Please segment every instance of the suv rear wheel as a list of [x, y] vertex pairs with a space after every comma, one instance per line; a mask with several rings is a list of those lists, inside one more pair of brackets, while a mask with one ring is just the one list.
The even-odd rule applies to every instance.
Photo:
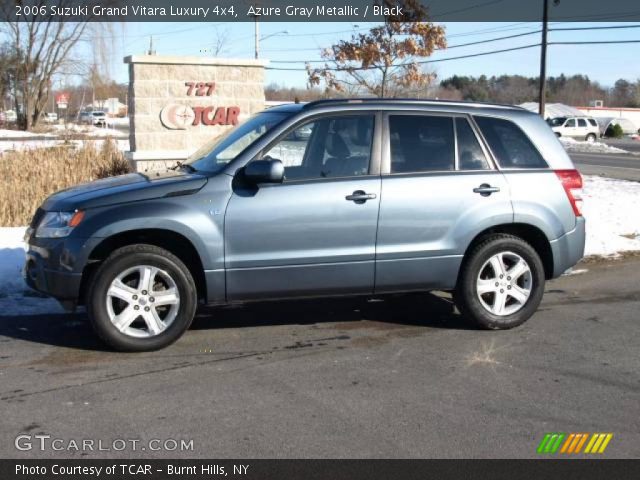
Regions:
[[596, 135], [594, 133], [590, 133], [586, 136], [585, 140], [590, 143], [592, 143], [596, 141], [597, 139]]
[[542, 299], [545, 280], [544, 269], [539, 255], [528, 243], [516, 236], [504, 234], [496, 234], [488, 237], [473, 248], [464, 261], [455, 294], [456, 304], [463, 315], [481, 328], [492, 329], [507, 329], [515, 327], [523, 323], [534, 314]]
[[197, 303], [196, 287], [191, 274], [182, 261], [170, 252], [152, 245], [138, 244], [124, 247], [113, 252], [103, 263], [95, 274], [86, 303], [90, 320], [96, 333], [109, 345], [118, 350], [127, 351], [148, 351], [162, 348], [176, 341], [190, 325], [195, 314]]

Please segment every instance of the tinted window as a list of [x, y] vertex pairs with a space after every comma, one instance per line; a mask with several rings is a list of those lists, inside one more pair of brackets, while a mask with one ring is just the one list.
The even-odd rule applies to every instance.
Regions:
[[592, 126], [597, 127], [597, 123], [595, 119], [590, 118], [589, 120], [588, 118], [588, 121]]
[[504, 168], [546, 168], [547, 164], [528, 138], [519, 127], [516, 126], [513, 122], [502, 119], [477, 116], [475, 119], [481, 130], [500, 166]]
[[391, 173], [398, 173], [449, 170], [454, 170], [454, 142], [453, 119], [449, 117], [435, 116], [403, 115], [392, 115], [389, 119], [391, 158]]
[[587, 127], [587, 124], [585, 119], [578, 119], [578, 126], [581, 127]]
[[575, 119], [570, 119], [566, 122], [565, 127], [570, 127], [572, 128], [576, 126], [576, 122]]
[[467, 120], [463, 118], [456, 118], [456, 127], [458, 150], [459, 159], [458, 164], [460, 170], [482, 170], [491, 168], [477, 138]]
[[264, 155], [282, 160], [285, 166], [285, 180], [345, 177], [364, 175], [368, 174], [373, 134], [374, 119], [373, 115], [351, 115], [336, 117], [326, 117], [298, 127], [290, 132], [267, 151]]

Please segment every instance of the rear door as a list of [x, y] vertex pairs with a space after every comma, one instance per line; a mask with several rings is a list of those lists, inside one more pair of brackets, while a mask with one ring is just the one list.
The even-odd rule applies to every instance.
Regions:
[[477, 233], [497, 223], [511, 223], [513, 218], [509, 189], [504, 177], [494, 166], [471, 118], [465, 115], [443, 114], [427, 112], [390, 112], [384, 116], [386, 128], [383, 141], [382, 194], [376, 252], [376, 292], [455, 287], [458, 269], [467, 246]]

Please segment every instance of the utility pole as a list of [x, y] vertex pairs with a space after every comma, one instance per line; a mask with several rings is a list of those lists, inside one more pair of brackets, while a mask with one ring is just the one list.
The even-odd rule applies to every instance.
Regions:
[[258, 17], [256, 14], [254, 17], [255, 32], [254, 30], [255, 42], [255, 59], [259, 59], [259, 40], [260, 42], [259, 35], [259, 22]]
[[549, 0], [543, 0], [544, 4], [543, 9], [543, 26], [542, 31], [541, 54], [539, 89], [539, 114], [544, 120], [545, 114], [546, 92], [546, 59], [547, 47], [548, 25], [548, 14]]

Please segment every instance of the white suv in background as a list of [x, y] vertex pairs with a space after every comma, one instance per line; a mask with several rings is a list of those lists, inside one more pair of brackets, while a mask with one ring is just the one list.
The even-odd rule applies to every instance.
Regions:
[[600, 136], [600, 130], [597, 122], [593, 117], [558, 117], [547, 120], [557, 137], [569, 137], [590, 142], [596, 141]]
[[101, 111], [84, 111], [80, 113], [79, 120], [79, 124], [85, 124], [99, 126], [103, 127], [106, 126], [106, 116], [105, 112]]

